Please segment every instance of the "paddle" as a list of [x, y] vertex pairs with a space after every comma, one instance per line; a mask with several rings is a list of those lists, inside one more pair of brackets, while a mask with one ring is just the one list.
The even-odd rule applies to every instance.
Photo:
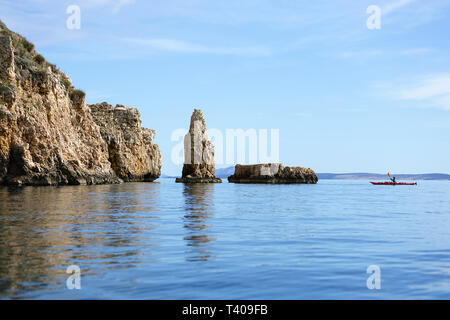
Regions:
[[388, 171], [388, 175], [391, 181], [395, 184], [396, 184], [396, 183], [393, 178], [391, 178], [390, 174]]

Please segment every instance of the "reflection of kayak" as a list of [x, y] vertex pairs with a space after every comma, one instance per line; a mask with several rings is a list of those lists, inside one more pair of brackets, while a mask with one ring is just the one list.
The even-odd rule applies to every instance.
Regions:
[[412, 183], [408, 183], [396, 182], [397, 183], [389, 182], [371, 182], [373, 181], [369, 182], [374, 185], [417, 185], [417, 183], [416, 182]]

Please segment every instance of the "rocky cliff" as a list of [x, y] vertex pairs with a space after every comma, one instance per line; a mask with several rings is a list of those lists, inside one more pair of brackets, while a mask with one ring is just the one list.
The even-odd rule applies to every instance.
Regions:
[[105, 102], [98, 104], [88, 105], [96, 123], [100, 126], [101, 135], [107, 146], [109, 160], [114, 171], [123, 181], [152, 181], [160, 176], [161, 162], [161, 156], [158, 146], [152, 143], [155, 135], [155, 131], [141, 127], [140, 115], [138, 109], [117, 105], [114, 107]]
[[214, 147], [208, 137], [206, 129], [206, 124], [202, 111], [195, 108], [191, 117], [189, 130], [184, 139], [184, 155], [185, 159], [181, 178], [176, 179], [176, 182], [201, 183], [220, 183], [221, 179], [215, 177], [214, 151]]
[[35, 51], [34, 46], [21, 36], [9, 30], [0, 21], [0, 184], [13, 185], [51, 185], [119, 183], [123, 180], [128, 181], [150, 181], [160, 176], [161, 156], [157, 145], [153, 144], [154, 131], [140, 128], [139, 113], [135, 109], [119, 108], [102, 113], [99, 108], [86, 106], [83, 92], [74, 88], [69, 78]]
[[244, 165], [236, 165], [234, 174], [228, 177], [228, 182], [239, 183], [262, 183], [285, 184], [295, 183], [306, 184], [314, 184], [318, 182], [318, 179], [315, 173], [312, 169], [300, 167], [286, 167], [278, 163], [270, 163], [268, 164]]

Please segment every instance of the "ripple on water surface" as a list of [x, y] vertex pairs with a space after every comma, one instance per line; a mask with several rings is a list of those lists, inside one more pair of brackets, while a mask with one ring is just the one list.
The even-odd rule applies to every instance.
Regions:
[[[264, 299], [432, 298], [450, 299], [450, 181], [424, 181], [413, 187], [375, 187], [364, 181], [321, 180], [317, 185], [264, 185], [216, 184], [185, 185], [161, 178], [159, 182], [100, 186], [0, 188], [0, 298], [84, 299], [97, 298], [178, 299]], [[369, 290], [366, 286], [368, 265], [378, 265], [381, 269], [382, 290]], [[81, 267], [81, 290], [66, 289], [67, 269], [71, 264]]]

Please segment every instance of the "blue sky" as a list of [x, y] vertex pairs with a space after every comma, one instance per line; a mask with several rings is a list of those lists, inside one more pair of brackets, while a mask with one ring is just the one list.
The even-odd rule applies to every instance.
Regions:
[[[106, 101], [112, 104], [120, 103], [140, 109], [144, 126], [157, 130], [156, 141], [163, 152], [163, 173], [180, 175], [182, 167], [171, 163], [171, 152], [176, 143], [171, 140], [171, 133], [178, 128], [187, 128], [192, 109], [199, 106], [204, 112], [209, 129], [280, 129], [280, 161], [285, 164], [310, 167], [319, 172], [392, 172], [403, 173], [450, 172], [450, 2], [441, 0], [331, 1], [224, 1], [180, 0], [150, 1], [136, 0], [8, 1], [0, 0], [0, 17], [9, 28], [27, 37], [48, 60], [56, 64], [71, 77], [75, 86], [87, 92], [87, 103]], [[81, 7], [81, 30], [68, 30], [66, 8], [73, 3]], [[369, 15], [365, 11], [370, 4], [381, 7], [381, 30], [370, 30], [365, 26]]]

